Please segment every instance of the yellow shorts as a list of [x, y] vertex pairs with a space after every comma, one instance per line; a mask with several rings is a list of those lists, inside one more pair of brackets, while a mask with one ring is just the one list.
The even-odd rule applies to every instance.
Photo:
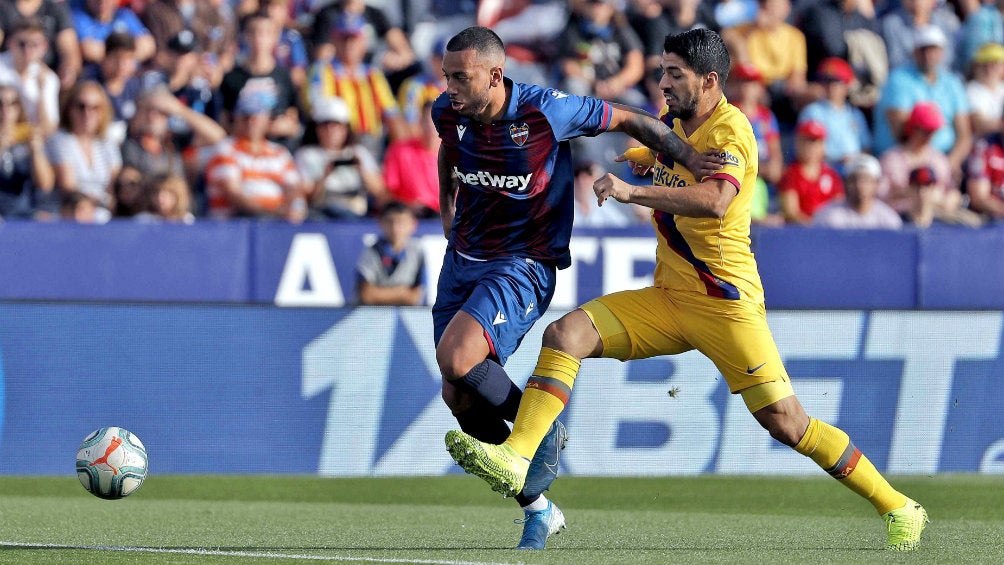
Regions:
[[[767, 323], [764, 305], [736, 300], [726, 300], [699, 294], [650, 287], [642, 289], [615, 293], [592, 300], [581, 307], [591, 319], [603, 342], [603, 356], [622, 360], [637, 359], [682, 353], [694, 349], [698, 350], [715, 364], [733, 393], [743, 392], [751, 412], [793, 394], [789, 379]], [[768, 387], [755, 387], [766, 383], [778, 383]]]

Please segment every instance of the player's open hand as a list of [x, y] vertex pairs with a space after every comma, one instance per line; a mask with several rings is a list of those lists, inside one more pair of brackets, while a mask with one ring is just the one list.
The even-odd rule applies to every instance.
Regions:
[[693, 153], [688, 161], [682, 164], [694, 175], [695, 179], [699, 182], [705, 178], [719, 171], [723, 166], [725, 162], [721, 156], [719, 151], [715, 149], [710, 149], [702, 153]]
[[618, 201], [623, 202], [629, 202], [632, 185], [626, 183], [611, 173], [607, 173], [594, 181], [593, 186], [594, 193], [597, 198], [597, 204], [601, 207], [607, 198], [613, 198]]

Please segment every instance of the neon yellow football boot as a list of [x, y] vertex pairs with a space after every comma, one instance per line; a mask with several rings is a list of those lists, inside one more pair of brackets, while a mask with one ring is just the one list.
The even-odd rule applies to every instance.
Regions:
[[908, 498], [906, 504], [901, 508], [888, 512], [882, 516], [886, 524], [888, 536], [888, 542], [887, 549], [895, 551], [910, 551], [919, 547], [921, 534], [929, 521], [926, 510], [918, 503]]
[[513, 448], [506, 444], [498, 445], [483, 443], [462, 431], [452, 430], [445, 435], [445, 443], [453, 459], [468, 473], [479, 477], [488, 482], [492, 489], [506, 497], [513, 496], [520, 492], [524, 485], [530, 461], [517, 453]]

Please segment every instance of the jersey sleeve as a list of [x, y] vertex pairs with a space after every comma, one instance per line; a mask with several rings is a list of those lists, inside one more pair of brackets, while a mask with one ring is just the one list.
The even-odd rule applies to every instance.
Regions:
[[746, 176], [746, 170], [751, 166], [756, 166], [757, 158], [755, 140], [750, 129], [747, 135], [743, 135], [743, 130], [739, 128], [723, 127], [718, 127], [709, 135], [709, 146], [718, 150], [719, 155], [724, 161], [722, 169], [706, 178], [727, 180], [734, 185], [737, 191], [741, 190], [741, 182]]
[[582, 136], [592, 136], [606, 131], [610, 124], [613, 108], [608, 102], [592, 97], [575, 96], [555, 89], [543, 89], [540, 95], [539, 105], [541, 110], [548, 119], [558, 140], [563, 141]]
[[652, 151], [646, 147], [634, 147], [626, 150], [623, 155], [629, 161], [650, 167], [656, 165], [656, 158]]

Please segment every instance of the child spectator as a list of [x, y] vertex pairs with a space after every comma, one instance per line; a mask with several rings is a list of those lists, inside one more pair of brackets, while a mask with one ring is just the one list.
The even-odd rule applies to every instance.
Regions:
[[787, 167], [779, 184], [779, 194], [781, 211], [788, 223], [808, 224], [817, 210], [826, 203], [843, 196], [843, 183], [839, 174], [825, 162], [824, 143], [827, 133], [825, 126], [815, 121], [805, 121], [798, 125], [796, 132], [796, 160]]
[[151, 187], [152, 193], [149, 200], [150, 214], [154, 217], [170, 222], [188, 224], [194, 223], [195, 218], [191, 210], [192, 203], [191, 192], [185, 179], [179, 176], [169, 175], [170, 176], [159, 177], [154, 179]]
[[13, 30], [26, 20], [35, 19], [41, 22], [47, 42], [51, 48], [47, 50], [44, 61], [49, 68], [56, 70], [63, 88], [67, 88], [77, 81], [81, 68], [81, 57], [79, 43], [68, 4], [62, 0], [15, 0], [6, 3], [6, 9], [0, 10], [0, 34], [3, 38], [3, 50], [8, 51], [12, 48], [9, 40]]
[[377, 240], [362, 251], [357, 263], [357, 303], [365, 305], [386, 305], [415, 306], [422, 303], [425, 280], [425, 265], [423, 252], [418, 242], [413, 237], [417, 227], [416, 219], [408, 206], [395, 202], [390, 202], [381, 211], [379, 224], [381, 233]]

